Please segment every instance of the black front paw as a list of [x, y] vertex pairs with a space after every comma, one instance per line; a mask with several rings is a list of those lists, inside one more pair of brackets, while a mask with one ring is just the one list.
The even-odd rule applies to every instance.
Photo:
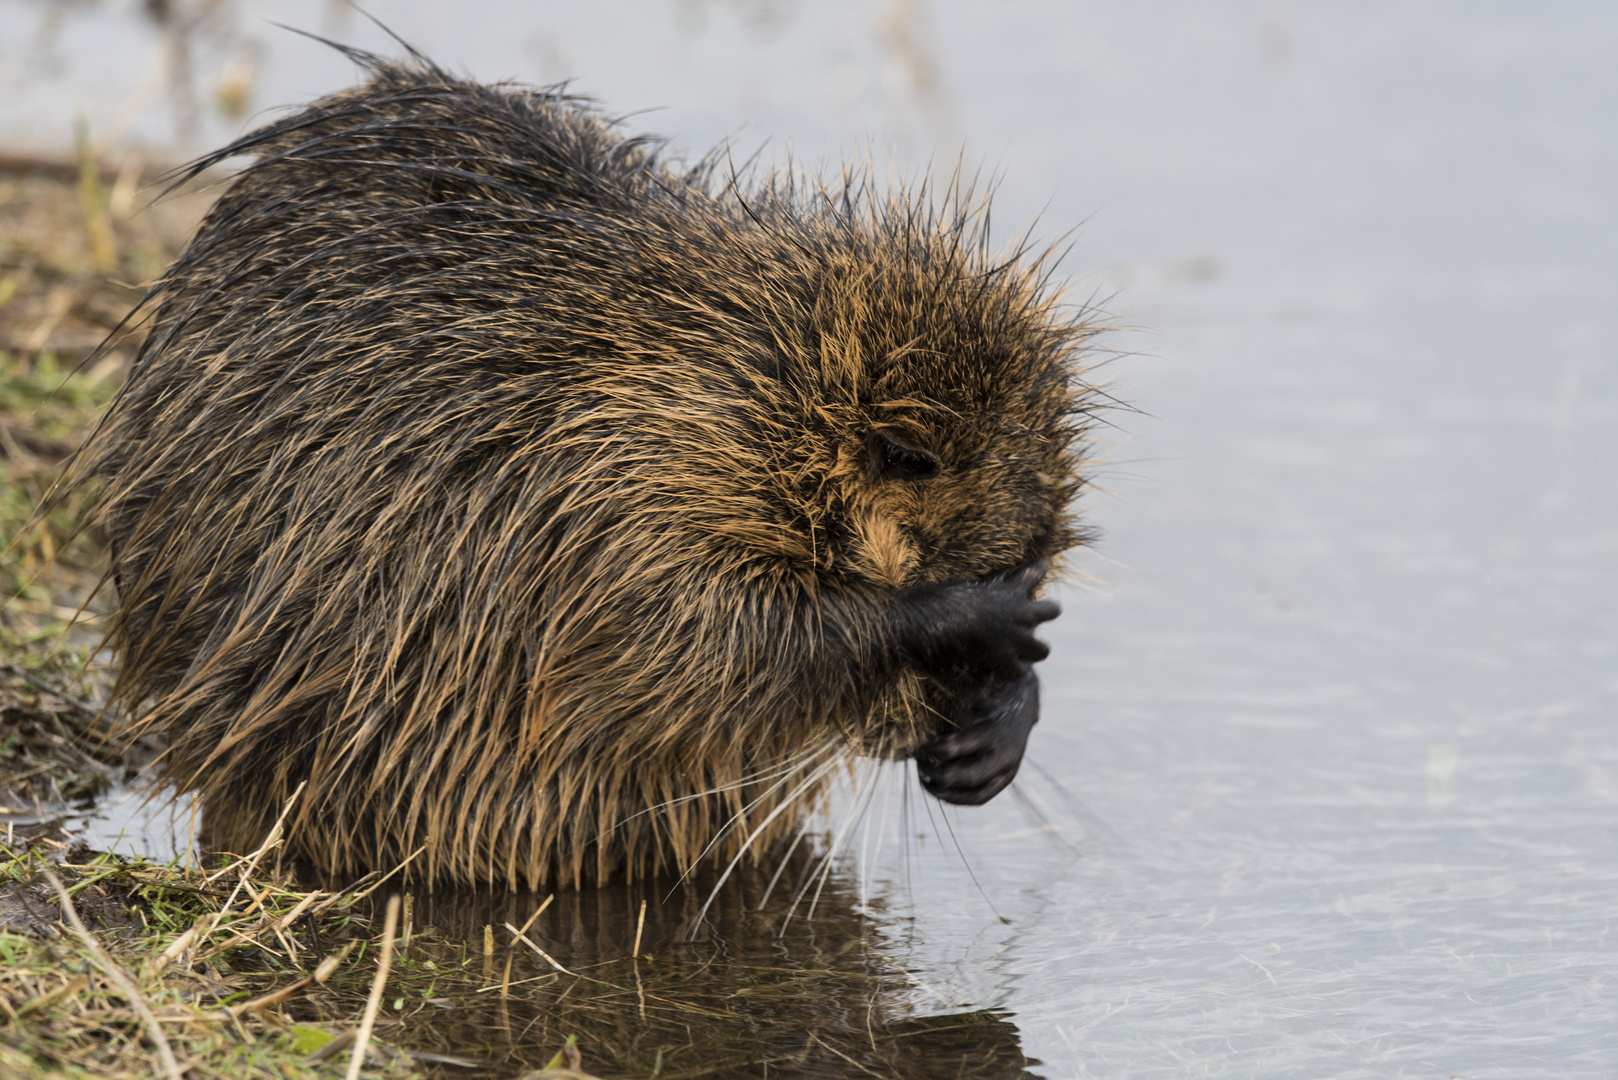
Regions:
[[964, 671], [987, 677], [1018, 679], [1026, 672], [1028, 665], [1047, 658], [1050, 648], [1033, 635], [1037, 625], [1058, 617], [1060, 608], [1055, 602], [1035, 599], [1033, 595], [1049, 565], [1043, 559], [1006, 576], [985, 581], [922, 586], [906, 590], [899, 595], [907, 613], [904, 645], [911, 656], [928, 674], [944, 677]]
[[1030, 730], [1039, 717], [1039, 687], [1037, 677], [1027, 668], [1017, 679], [993, 679], [963, 696], [947, 718], [948, 729], [914, 753], [918, 775], [925, 790], [943, 801], [960, 805], [983, 805], [1010, 784], [1020, 767]]

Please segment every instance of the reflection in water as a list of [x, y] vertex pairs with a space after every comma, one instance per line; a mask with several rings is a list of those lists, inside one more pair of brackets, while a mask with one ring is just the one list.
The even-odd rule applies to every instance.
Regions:
[[[957, 1077], [996, 1080], [1037, 1076], [1011, 1013], [995, 1008], [963, 1009], [961, 1003], [984, 998], [915, 968], [929, 959], [928, 931], [913, 935], [900, 889], [874, 886], [868, 875], [879, 865], [904, 876], [930, 857], [891, 838], [888, 860], [872, 836], [851, 840], [886, 798], [908, 805], [914, 779], [901, 770], [838, 800], [866, 807], [866, 815], [821, 822], [826, 831], [719, 879], [722, 866], [711, 866], [684, 882], [668, 878], [557, 894], [410, 888], [376, 1036], [396, 1050], [484, 1062], [485, 1076], [516, 1076], [544, 1066], [571, 1035], [577, 1037], [585, 1072], [601, 1077]], [[90, 813], [31, 826], [95, 848], [189, 861], [199, 838], [195, 802], [136, 784], [115, 786]], [[293, 1004], [296, 1019], [319, 1024], [361, 1012], [369, 976]], [[1082, 831], [1061, 809], [1041, 804], [1048, 782], [1011, 789], [1041, 833]], [[340, 948], [327, 927], [299, 926], [312, 956]], [[942, 822], [922, 806], [905, 811], [920, 834]], [[378, 928], [389, 893], [378, 891], [361, 912]], [[465, 1076], [462, 1066], [419, 1061], [429, 1075]], [[829, 863], [825, 849], [841, 836], [844, 857]], [[1057, 853], [1056, 836], [1047, 836], [1046, 854]]]
[[[409, 942], [386, 994], [397, 1007], [378, 1026], [378, 1036], [400, 1049], [436, 1054], [486, 1056], [492, 1075], [515, 1075], [544, 1065], [569, 1036], [577, 1036], [586, 1072], [612, 1076], [998, 1078], [1034, 1076], [1011, 1017], [994, 1009], [917, 1017], [904, 1002], [916, 989], [880, 923], [856, 913], [854, 891], [835, 877], [824, 889], [812, 919], [792, 909], [794, 889], [769, 888], [776, 866], [738, 870], [723, 887], [700, 925], [695, 923], [712, 883], [659, 881], [554, 894], [445, 892], [413, 896]], [[784, 878], [806, 880], [819, 869], [819, 860], [801, 853], [791, 859]]]

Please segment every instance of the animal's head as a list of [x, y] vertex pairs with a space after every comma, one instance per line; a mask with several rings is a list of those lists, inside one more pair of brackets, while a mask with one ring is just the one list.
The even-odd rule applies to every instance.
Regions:
[[[923, 194], [874, 205], [855, 194], [800, 199], [788, 184], [716, 201], [696, 215], [689, 199], [634, 254], [645, 262], [633, 303], [651, 328], [650, 364], [621, 367], [636, 383], [617, 392], [643, 403], [659, 397], [679, 461], [648, 460], [638, 475], [666, 482], [668, 503], [683, 510], [700, 490], [701, 527], [737, 545], [828, 574], [890, 587], [990, 577], [1060, 553], [1085, 538], [1074, 519], [1084, 437], [1099, 395], [1083, 378], [1084, 349], [1097, 328], [1049, 287], [1050, 260], [989, 250], [984, 214], [949, 203], [935, 210]], [[617, 333], [611, 346], [622, 355], [627, 342]], [[674, 352], [686, 363], [656, 362]]]
[[1084, 539], [1075, 522], [1073, 501], [1081, 484], [1079, 454], [1096, 392], [1081, 379], [1080, 351], [1094, 330], [1046, 288], [1046, 268], [1037, 259], [992, 261], [969, 218], [944, 223], [891, 209], [860, 221], [835, 220], [815, 232], [817, 290], [798, 349], [782, 378], [799, 384], [803, 426], [815, 444], [811, 488], [798, 487], [811, 505], [830, 570], [887, 586], [983, 578], [1056, 554]]

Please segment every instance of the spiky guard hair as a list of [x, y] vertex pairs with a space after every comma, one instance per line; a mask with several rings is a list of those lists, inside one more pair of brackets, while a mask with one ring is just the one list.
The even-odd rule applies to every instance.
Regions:
[[857, 176], [830, 190], [777, 174], [744, 185], [709, 161], [681, 170], [565, 92], [472, 84], [425, 62], [364, 58], [369, 80], [256, 131], [194, 166], [252, 154], [157, 289], [149, 339], [83, 462], [105, 485], [96, 520], [111, 539], [119, 606], [111, 636], [123, 662], [114, 698], [168, 742], [161, 779], [201, 793], [212, 842], [238, 851], [257, 842], [301, 782], [288, 833], [292, 851], [331, 875], [389, 866], [424, 847], [416, 877], [537, 887], [688, 868], [709, 849], [729, 858], [784, 833], [848, 751], [903, 757], [935, 731], [927, 681], [894, 644], [892, 597], [905, 585], [989, 577], [1081, 541], [1071, 514], [1092, 397], [1078, 367], [1090, 327], [1057, 301], [1040, 258], [990, 256], [983, 218], [968, 197], [874, 196]]

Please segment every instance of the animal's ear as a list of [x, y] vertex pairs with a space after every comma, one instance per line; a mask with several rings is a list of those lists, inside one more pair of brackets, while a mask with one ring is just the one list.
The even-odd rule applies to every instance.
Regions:
[[877, 427], [868, 432], [865, 438], [868, 469], [874, 478], [918, 481], [932, 478], [942, 470], [942, 461], [932, 451], [905, 440], [893, 428]]

